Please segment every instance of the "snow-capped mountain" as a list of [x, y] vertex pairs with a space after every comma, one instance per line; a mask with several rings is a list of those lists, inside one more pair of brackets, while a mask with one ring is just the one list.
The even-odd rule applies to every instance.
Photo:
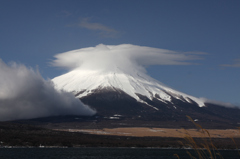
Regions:
[[82, 98], [91, 95], [94, 91], [104, 89], [120, 90], [139, 102], [144, 103], [150, 106], [151, 104], [147, 103], [140, 97], [146, 97], [150, 100], [157, 99], [164, 103], [172, 103], [173, 99], [177, 99], [187, 103], [196, 103], [200, 107], [205, 106], [204, 102], [200, 99], [180, 92], [172, 89], [157, 81], [147, 75], [143, 66], [154, 64], [172, 64], [176, 65], [187, 64], [182, 60], [187, 60], [196, 59], [197, 57], [183, 54], [168, 50], [147, 47], [128, 44], [114, 45], [108, 45], [100, 44], [95, 47], [92, 47], [75, 50], [59, 54], [55, 56], [56, 60], [53, 62], [55, 66], [69, 68], [71, 71], [52, 80], [54, 83], [57, 89], [62, 89], [68, 92], [72, 92], [78, 98]]
[[226, 118], [230, 120], [238, 118], [239, 110], [220, 107], [212, 104], [206, 103], [203, 100], [186, 94], [175, 90], [166, 86], [160, 82], [152, 78], [145, 73], [131, 70], [125, 72], [117, 68], [106, 71], [107, 70], [94, 70], [76, 69], [53, 79], [52, 80], [58, 90], [64, 90], [68, 92], [71, 92], [84, 103], [97, 110], [98, 114], [109, 118], [110, 119], [119, 119], [123, 117], [131, 118], [135, 118], [143, 120], [174, 121], [182, 121], [186, 120], [186, 114], [195, 118], [195, 119], [207, 122], [216, 120], [218, 122], [227, 122], [222, 120]]
[[187, 64], [181, 60], [195, 59], [195, 56], [186, 56], [167, 50], [139, 46], [127, 44], [113, 46], [100, 44], [95, 47], [86, 48], [75, 50], [60, 54], [55, 56], [56, 60], [53, 62], [55, 66], [67, 68], [69, 72], [60, 76], [56, 77], [52, 80], [57, 89], [71, 92], [84, 103], [97, 110], [98, 115], [102, 116], [107, 119], [135, 119], [143, 121], [159, 121], [186, 122], [186, 115], [193, 117], [198, 121], [205, 121], [205, 123], [216, 121], [216, 123], [225, 123], [225, 125], [233, 121], [237, 124], [240, 120], [240, 110], [221, 107], [213, 103], [205, 102], [206, 100], [189, 95], [173, 89], [152, 78], [146, 74], [145, 65], [162, 64], [170, 63], [171, 64]]
[[157, 99], [164, 103], [172, 103], [173, 98], [180, 100], [187, 103], [193, 103], [193, 102], [197, 103], [199, 107], [205, 106], [204, 102], [200, 99], [183, 93], [172, 89], [168, 87], [156, 80], [145, 74], [140, 72], [136, 72], [126, 73], [118, 69], [112, 71], [86, 70], [77, 69], [70, 72], [55, 78], [52, 80], [54, 83], [57, 89], [61, 89], [68, 92], [72, 92], [78, 98], [82, 98], [89, 95], [93, 94], [96, 90], [100, 90], [106, 88], [114, 90], [120, 90], [135, 99], [139, 102], [144, 103], [157, 110], [158, 108], [153, 107], [145, 101], [140, 98], [140, 96], [145, 96], [150, 100]]

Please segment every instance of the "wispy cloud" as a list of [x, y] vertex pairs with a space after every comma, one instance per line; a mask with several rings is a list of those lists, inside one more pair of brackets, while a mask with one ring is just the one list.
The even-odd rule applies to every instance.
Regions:
[[118, 36], [119, 36], [120, 32], [112, 28], [100, 23], [91, 22], [89, 19], [90, 18], [83, 18], [83, 20], [82, 18], [78, 24], [78, 26], [89, 30], [96, 31], [101, 35], [99, 36], [106, 37], [114, 38]]
[[232, 64], [224, 64], [221, 66], [228, 67], [240, 67], [240, 59], [235, 59]]

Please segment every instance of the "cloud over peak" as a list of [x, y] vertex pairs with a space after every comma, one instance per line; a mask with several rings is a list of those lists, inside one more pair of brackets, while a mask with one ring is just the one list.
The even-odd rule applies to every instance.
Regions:
[[170, 50], [150, 47], [129, 44], [113, 45], [108, 45], [100, 44], [94, 47], [83, 48], [58, 54], [54, 56], [56, 58], [52, 61], [52, 65], [63, 68], [71, 70], [76, 69], [84, 69], [99, 70], [99, 69], [107, 71], [115, 68], [119, 68], [123, 70], [135, 70], [140, 71], [144, 70], [144, 67], [150, 65], [187, 65], [196, 64], [192, 61], [202, 59], [198, 53], [194, 53], [186, 52], [188, 53], [174, 51]]

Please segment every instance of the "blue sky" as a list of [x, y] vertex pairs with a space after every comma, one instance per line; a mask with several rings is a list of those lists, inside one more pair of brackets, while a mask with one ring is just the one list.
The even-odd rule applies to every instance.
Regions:
[[61, 74], [65, 71], [54, 67], [49, 64], [55, 54], [81, 48], [95, 46], [101, 43], [108, 45], [130, 44], [153, 47], [172, 50], [182, 52], [202, 52], [205, 54], [201, 54], [202, 60], [197, 61], [198, 65], [180, 65], [149, 66], [147, 69], [149, 75], [167, 85], [182, 92], [198, 97], [205, 97], [209, 99], [236, 104], [240, 105], [240, 8], [240, 0], [225, 1], [221, 0], [211, 0], [213, 1], [204, 0], [198, 1], [186, 0], [88, 0], [0, 0], [0, 58], [7, 63], [13, 61], [25, 64], [26, 66], [34, 68], [38, 67], [44, 78], [52, 78]]

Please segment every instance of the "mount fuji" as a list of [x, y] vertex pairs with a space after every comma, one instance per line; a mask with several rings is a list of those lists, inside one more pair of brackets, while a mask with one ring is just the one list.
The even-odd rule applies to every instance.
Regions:
[[[66, 65], [66, 55], [71, 56], [80, 57], [82, 61], [79, 65], [74, 64], [75, 68], [67, 73], [52, 79], [56, 89], [71, 92], [85, 104], [96, 110], [99, 116], [109, 119], [129, 119], [159, 121], [182, 121], [186, 120], [186, 115], [193, 117], [195, 121], [222, 123], [227, 123], [231, 122], [237, 123], [240, 119], [239, 115], [240, 111], [236, 108], [228, 108], [211, 103], [207, 103], [204, 99], [198, 98], [175, 90], [154, 79], [147, 75], [145, 70], [138, 63], [143, 59], [137, 61], [126, 49], [131, 50], [137, 46], [131, 45], [120, 45], [114, 46], [101, 44], [101, 45], [91, 48], [77, 50], [57, 55], [56, 58], [55, 65], [62, 66], [58, 63], [63, 63], [64, 67], [70, 63], [74, 63], [74, 61], [68, 62]], [[120, 56], [118, 51], [115, 50], [124, 50], [123, 54], [127, 52], [129, 56], [124, 55]], [[86, 59], [86, 55], [81, 58], [82, 54], [93, 56], [93, 59], [89, 58]], [[122, 49], [116, 49], [122, 46]], [[144, 51], [145, 47], [140, 49]], [[100, 54], [104, 56], [95, 56]], [[102, 54], [109, 54], [109, 56], [104, 55]], [[91, 54], [93, 52], [96, 54]], [[75, 58], [75, 60], [80, 60]]]
[[172, 89], [159, 82], [147, 75], [143, 73], [139, 72], [126, 73], [116, 68], [117, 69], [108, 72], [104, 71], [95, 71], [79, 70], [74, 70], [68, 73], [55, 78], [52, 80], [54, 83], [57, 89], [64, 90], [68, 92], [72, 92], [77, 98], [85, 98], [93, 95], [99, 92], [103, 92], [105, 93], [109, 92], [113, 92], [120, 95], [123, 94], [127, 95], [132, 98], [137, 102], [142, 103], [150, 107], [149, 109], [155, 109], [157, 112], [159, 109], [150, 104], [147, 100], [152, 101], [155, 99], [162, 103], [172, 105], [177, 110], [177, 106], [174, 104], [174, 100], [178, 100], [182, 102], [190, 104], [194, 104], [200, 107], [206, 106], [205, 105], [203, 100], [180, 92]]

